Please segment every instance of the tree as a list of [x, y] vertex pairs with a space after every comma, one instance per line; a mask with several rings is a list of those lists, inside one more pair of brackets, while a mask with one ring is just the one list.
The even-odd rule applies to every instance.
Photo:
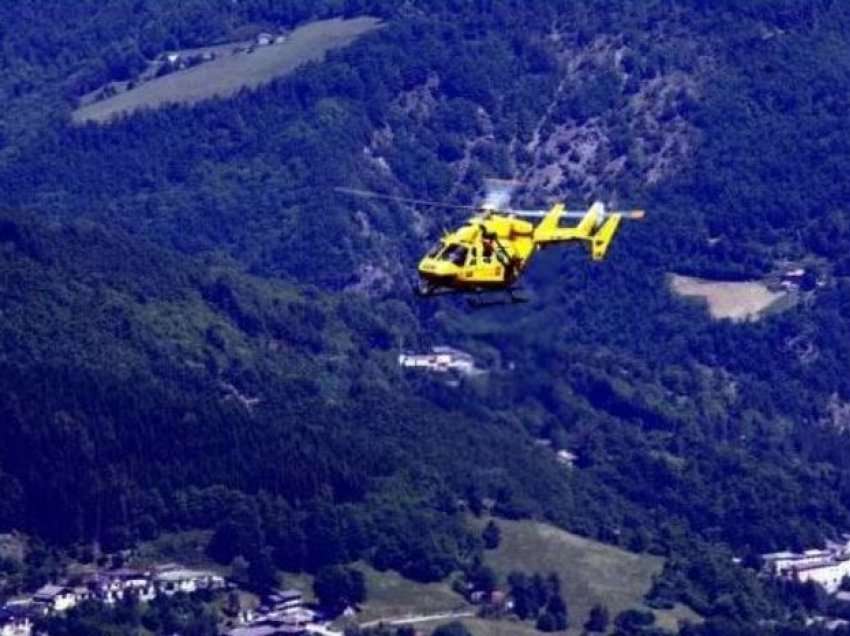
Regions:
[[237, 616], [241, 610], [241, 602], [239, 594], [237, 591], [233, 590], [228, 593], [223, 608], [225, 614], [231, 617]]
[[338, 612], [347, 605], [361, 603], [366, 600], [367, 591], [363, 573], [356, 569], [337, 566], [326, 566], [319, 570], [313, 584], [314, 593], [322, 606]]
[[598, 604], [592, 607], [587, 622], [585, 623], [585, 627], [588, 631], [597, 632], [603, 632], [607, 631], [610, 620], [608, 608], [604, 605]]
[[280, 585], [280, 578], [274, 566], [269, 550], [262, 550], [250, 561], [247, 574], [251, 589], [261, 591], [276, 587]]
[[565, 601], [559, 593], [553, 593], [546, 605], [546, 613], [550, 614], [555, 620], [557, 630], [561, 630], [566, 629], [568, 622], [568, 610]]
[[533, 602], [529, 590], [529, 583], [528, 578], [523, 572], [511, 572], [508, 577], [508, 582], [510, 586], [510, 594], [514, 601], [513, 610], [516, 615], [522, 620], [526, 620], [529, 616], [536, 615], [536, 609], [532, 613], [532, 606]]
[[655, 615], [650, 611], [635, 609], [630, 609], [622, 612], [616, 617], [615, 622], [618, 630], [627, 634], [639, 631], [644, 628], [654, 624], [655, 620]]
[[258, 582], [265, 577], [271, 566], [265, 562], [270, 560], [263, 550], [265, 540], [261, 525], [261, 520], [255, 506], [245, 503], [241, 503], [230, 513], [229, 517], [218, 524], [207, 548], [208, 554], [221, 563], [225, 564], [229, 563], [237, 556], [241, 555], [252, 564], [255, 564], [255, 571], [249, 574], [250, 578]]
[[485, 548], [490, 550], [495, 549], [499, 546], [501, 538], [501, 532], [499, 526], [492, 520], [487, 524], [482, 533], [482, 538]]
[[495, 571], [488, 566], [482, 564], [472, 569], [467, 577], [469, 581], [473, 586], [475, 590], [480, 590], [490, 593], [498, 587], [498, 577]]
[[234, 558], [231, 563], [231, 579], [239, 585], [245, 587], [251, 587], [250, 563], [241, 555]]
[[553, 632], [558, 629], [556, 617], [547, 611], [540, 614], [536, 622], [536, 628], [541, 631], [546, 632]]

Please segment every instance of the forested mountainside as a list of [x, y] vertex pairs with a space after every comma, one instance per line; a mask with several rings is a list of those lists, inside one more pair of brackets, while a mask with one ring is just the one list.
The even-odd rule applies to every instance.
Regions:
[[[850, 223], [847, 190], [850, 8], [839, 2], [670, 2], [490, 1], [164, 2], [152, 0], [68, 3], [28, 0], [0, 7], [0, 194], [0, 313], [0, 411], [4, 423], [0, 448], [0, 523], [69, 550], [96, 541], [112, 550], [172, 529], [217, 528], [264, 578], [272, 566], [309, 569], [362, 557], [429, 581], [473, 560], [479, 546], [464, 527], [460, 503], [492, 498], [500, 515], [542, 517], [594, 538], [671, 557], [653, 602], [684, 601], [709, 618], [747, 623], [787, 619], [799, 601], [732, 563], [733, 555], [813, 546], [850, 528], [850, 446], [847, 431], [850, 390]], [[650, 210], [646, 223], [625, 227], [606, 263], [593, 265], [579, 250], [548, 251], [533, 264], [530, 305], [473, 313], [450, 301], [423, 303], [410, 295], [408, 277], [426, 244], [461, 216], [344, 198], [332, 190], [338, 184], [463, 203], [476, 200], [485, 176], [520, 177], [525, 201], [584, 204], [593, 197]], [[103, 125], [70, 123], [80, 96], [108, 82], [130, 80], [162, 52], [235, 40], [248, 31], [340, 15], [372, 15], [385, 20], [382, 29], [260, 90], [194, 105], [143, 112]], [[814, 280], [785, 309], [753, 322], [713, 321], [702, 307], [673, 296], [666, 281], [670, 272], [733, 280], [765, 278], [791, 265], [805, 267]], [[396, 370], [399, 344], [410, 348], [452, 343], [488, 361], [492, 373], [454, 388]], [[566, 473], [534, 439], [543, 437], [578, 454], [578, 469]]]

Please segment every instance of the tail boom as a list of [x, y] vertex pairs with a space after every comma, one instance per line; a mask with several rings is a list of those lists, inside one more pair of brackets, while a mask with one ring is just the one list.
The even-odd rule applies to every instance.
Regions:
[[555, 204], [536, 227], [534, 233], [535, 243], [542, 246], [572, 241], [583, 241], [589, 245], [592, 259], [596, 261], [603, 260], [623, 219], [638, 219], [643, 218], [643, 211], [639, 210], [624, 212], [616, 212], [606, 211], [604, 205], [600, 202], [595, 202], [574, 227], [560, 228], [560, 222], [562, 218], [575, 216], [574, 214], [566, 212], [563, 204]]

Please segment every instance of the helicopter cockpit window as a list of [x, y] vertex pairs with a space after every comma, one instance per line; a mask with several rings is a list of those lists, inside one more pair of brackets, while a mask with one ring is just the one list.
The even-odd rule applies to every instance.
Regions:
[[427, 258], [436, 258], [441, 251], [442, 251], [444, 246], [442, 242], [439, 242], [429, 250], [427, 254]]
[[466, 264], [467, 248], [461, 245], [453, 244], [455, 245], [449, 245], [441, 255], [441, 260], [449, 261], [458, 266], [462, 266]]

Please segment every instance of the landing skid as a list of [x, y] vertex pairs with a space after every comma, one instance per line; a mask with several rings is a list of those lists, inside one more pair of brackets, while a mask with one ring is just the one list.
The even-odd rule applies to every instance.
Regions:
[[470, 292], [448, 288], [438, 288], [432, 287], [414, 286], [413, 290], [415, 295], [421, 298], [432, 298], [449, 295], [456, 295]]
[[414, 293], [421, 298], [432, 298], [450, 295], [459, 295], [466, 296], [468, 306], [474, 309], [500, 305], [511, 305], [529, 302], [529, 298], [520, 294], [523, 289], [519, 287], [486, 289], [458, 289], [434, 287], [415, 286]]
[[504, 294], [507, 296], [486, 298], [478, 296], [474, 296], [467, 298], [467, 302], [470, 307], [474, 309], [479, 309], [493, 306], [521, 304], [527, 302], [531, 299], [523, 295], [517, 293], [522, 290], [519, 288], [512, 288], [510, 289], [487, 292], [494, 294]]

